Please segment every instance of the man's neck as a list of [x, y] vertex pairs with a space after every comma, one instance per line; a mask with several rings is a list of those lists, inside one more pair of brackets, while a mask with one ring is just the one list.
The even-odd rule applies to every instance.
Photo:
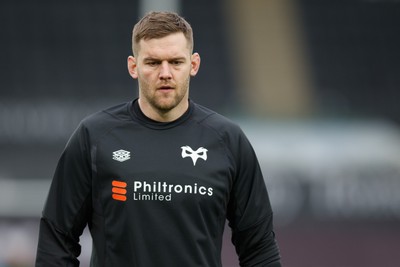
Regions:
[[181, 103], [174, 108], [166, 111], [158, 109], [148, 103], [140, 98], [138, 100], [139, 107], [145, 116], [155, 121], [160, 122], [170, 122], [174, 121], [183, 115], [187, 110], [189, 106], [189, 102], [188, 99], [184, 99]]

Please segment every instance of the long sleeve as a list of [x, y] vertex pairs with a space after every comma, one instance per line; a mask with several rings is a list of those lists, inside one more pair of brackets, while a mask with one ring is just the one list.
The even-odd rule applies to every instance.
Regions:
[[39, 238], [37, 251], [36, 266], [79, 266], [79, 262], [77, 258], [80, 254], [79, 238], [89, 220], [91, 207], [91, 175], [90, 152], [86, 136], [85, 128], [81, 125], [74, 133], [68, 143], [58, 163], [53, 179], [43, 212], [40, 224]]
[[232, 191], [228, 209], [228, 216], [229, 224], [232, 229], [232, 241], [235, 246], [241, 266], [253, 266], [277, 267], [281, 266], [280, 259], [280, 254], [273, 229], [273, 216], [268, 194], [260, 167], [254, 151], [244, 134], [242, 134], [235, 140], [236, 145], [232, 146], [237, 168], [236, 169], [236, 175]]

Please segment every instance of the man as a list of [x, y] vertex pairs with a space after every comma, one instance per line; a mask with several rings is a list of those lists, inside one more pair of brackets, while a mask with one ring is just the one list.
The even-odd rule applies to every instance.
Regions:
[[275, 239], [272, 224], [272, 213], [266, 188], [254, 151], [239, 127], [220, 115], [189, 100], [189, 78], [197, 74], [200, 64], [200, 55], [193, 52], [193, 39], [191, 27], [184, 19], [174, 13], [164, 12], [153, 12], [148, 14], [135, 25], [133, 32], [133, 56], [128, 56], [128, 69], [130, 74], [139, 83], [139, 96], [137, 100], [122, 104], [97, 113], [83, 120], [69, 141], [58, 163], [41, 221], [36, 266], [79, 266], [77, 258], [80, 253], [79, 237], [88, 224], [93, 240], [91, 266], [141, 266], [145, 267], [174, 266], [221, 266], [221, 248], [226, 217], [232, 230], [232, 238], [242, 266], [281, 266], [279, 252]]

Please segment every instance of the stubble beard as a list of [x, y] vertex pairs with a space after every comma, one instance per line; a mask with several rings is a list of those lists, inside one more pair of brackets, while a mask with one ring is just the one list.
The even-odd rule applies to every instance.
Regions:
[[190, 75], [186, 80], [181, 83], [175, 85], [175, 89], [171, 92], [165, 93], [158, 91], [154, 91], [150, 90], [148, 84], [140, 84], [142, 95], [152, 108], [158, 111], [159, 113], [164, 114], [168, 113], [180, 104], [188, 93], [189, 87]]

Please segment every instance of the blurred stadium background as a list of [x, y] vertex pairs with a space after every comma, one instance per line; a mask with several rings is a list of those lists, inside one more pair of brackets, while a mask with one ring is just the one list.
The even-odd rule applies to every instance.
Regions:
[[[84, 116], [99, 109], [137, 97], [137, 87], [126, 71], [126, 58], [130, 53], [132, 26], [143, 13], [149, 10], [171, 10], [179, 12], [191, 22], [195, 36], [195, 49], [202, 55], [202, 66], [191, 86], [191, 98], [237, 121], [248, 135], [260, 159], [275, 212], [275, 227], [285, 267], [400, 267], [400, 104], [400, 34], [400, 1], [396, 0], [229, 0], [222, 1], [208, 0], [112, 0], [59, 0], [2, 0], [0, 6], [0, 267], [33, 266], [36, 250], [38, 222], [57, 160], [70, 134]], [[223, 266], [238, 266], [227, 228], [223, 253]], [[85, 231], [80, 266], [87, 266], [90, 255], [90, 236]]]

